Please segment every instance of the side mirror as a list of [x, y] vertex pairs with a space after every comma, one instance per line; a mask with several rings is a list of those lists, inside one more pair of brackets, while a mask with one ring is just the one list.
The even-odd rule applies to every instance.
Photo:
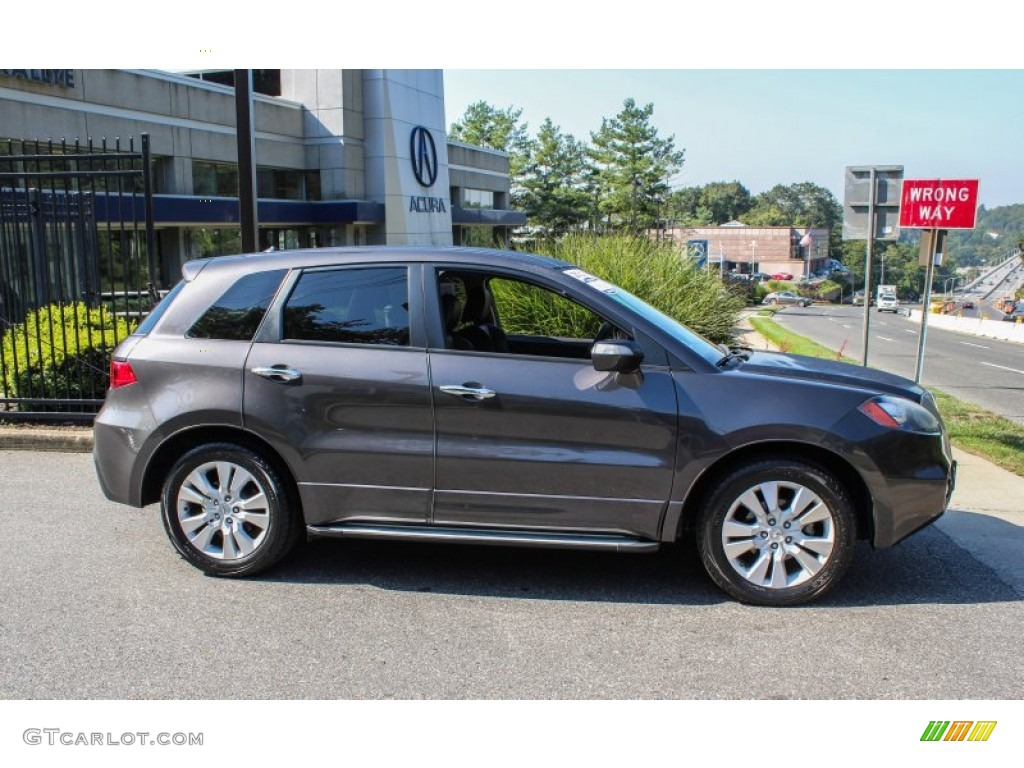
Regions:
[[643, 359], [643, 352], [635, 342], [621, 340], [598, 341], [591, 347], [591, 359], [595, 370], [628, 373], [638, 370]]

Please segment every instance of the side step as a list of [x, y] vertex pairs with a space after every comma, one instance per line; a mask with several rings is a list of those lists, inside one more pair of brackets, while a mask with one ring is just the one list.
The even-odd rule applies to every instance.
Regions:
[[379, 525], [360, 523], [326, 526], [307, 526], [307, 534], [312, 537], [331, 537], [434, 542], [592, 550], [638, 553], [655, 552], [660, 547], [658, 542], [617, 535], [587, 534], [435, 526]]

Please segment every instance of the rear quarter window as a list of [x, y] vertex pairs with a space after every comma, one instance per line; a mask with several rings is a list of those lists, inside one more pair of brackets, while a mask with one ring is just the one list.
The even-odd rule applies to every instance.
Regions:
[[188, 332], [187, 337], [199, 338], [248, 341], [253, 338], [287, 270], [286, 269], [254, 273], [242, 276], [210, 306]]
[[173, 302], [176, 297], [181, 291], [185, 284], [185, 280], [180, 280], [157, 305], [143, 320], [133, 333], [133, 335], [146, 335], [150, 333], [153, 328]]

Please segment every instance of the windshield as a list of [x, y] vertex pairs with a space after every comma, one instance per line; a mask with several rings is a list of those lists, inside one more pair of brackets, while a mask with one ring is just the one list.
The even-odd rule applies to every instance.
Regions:
[[624, 307], [631, 310], [667, 334], [678, 340], [713, 365], [718, 363], [723, 357], [722, 349], [667, 315], [654, 308], [627, 291], [592, 275], [582, 270], [573, 268], [565, 270], [565, 274], [578, 280], [594, 290], [602, 293]]

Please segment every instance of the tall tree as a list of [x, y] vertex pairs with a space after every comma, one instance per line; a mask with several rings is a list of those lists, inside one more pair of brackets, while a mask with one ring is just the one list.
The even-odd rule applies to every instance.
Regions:
[[701, 187], [694, 186], [682, 188], [672, 191], [666, 199], [665, 216], [674, 226], [707, 226], [713, 224], [711, 211], [701, 206]]
[[481, 100], [470, 104], [461, 119], [451, 124], [449, 131], [449, 139], [472, 145], [508, 152], [510, 156], [510, 169], [513, 180], [520, 174], [528, 158], [530, 147], [528, 125], [520, 121], [522, 109], [511, 106], [501, 109]]
[[789, 185], [778, 185], [756, 197], [752, 208], [740, 217], [746, 224], [767, 226], [825, 227], [831, 230], [842, 221], [842, 208], [834, 196], [828, 189], [808, 181]]
[[584, 145], [570, 134], [566, 134], [548, 118], [542, 125], [533, 144], [520, 180], [522, 191], [519, 203], [528, 215], [530, 224], [537, 228], [542, 236], [559, 236], [582, 226], [592, 214], [595, 198], [587, 189], [589, 177]]
[[682, 168], [685, 151], [675, 149], [674, 136], [662, 139], [652, 124], [653, 104], [638, 107], [634, 99], [626, 98], [621, 111], [613, 118], [603, 118], [600, 130], [591, 133], [592, 144], [587, 153], [596, 169], [600, 193], [600, 208], [611, 226], [639, 231], [650, 227], [660, 215], [662, 205], [669, 192], [668, 180]]
[[709, 211], [712, 223], [720, 225], [736, 219], [748, 211], [754, 206], [754, 200], [748, 189], [736, 180], [731, 182], [714, 182], [707, 184], [701, 189], [700, 200], [701, 206]]

